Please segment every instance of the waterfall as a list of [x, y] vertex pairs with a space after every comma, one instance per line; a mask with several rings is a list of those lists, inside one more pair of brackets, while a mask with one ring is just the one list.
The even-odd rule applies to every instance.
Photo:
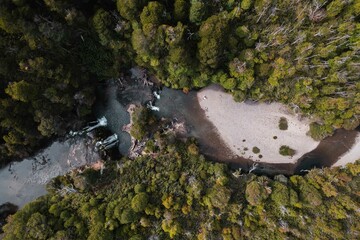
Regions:
[[[85, 133], [88, 133], [92, 131], [97, 128], [107, 126], [108, 123], [106, 117], [104, 116], [93, 122], [90, 122], [88, 126], [84, 127], [81, 131], [76, 132], [72, 131], [69, 132], [69, 135], [72, 137], [79, 135], [81, 135]], [[91, 124], [95, 124], [93, 126], [89, 125]]]
[[253, 163], [252, 167], [249, 169], [249, 173], [250, 173], [257, 169], [259, 165], [258, 163]]
[[118, 136], [116, 133], [106, 138], [105, 140], [96, 142], [95, 147], [98, 150], [105, 150], [109, 149], [113, 147], [119, 142]]
[[159, 107], [157, 107], [153, 105], [152, 101], [149, 101], [147, 105], [146, 104], [147, 108], [148, 108], [153, 111], [159, 111], [160, 110]]
[[153, 94], [155, 98], [159, 100], [160, 99], [160, 95], [157, 91], [153, 91]]
[[93, 126], [88, 126], [83, 129], [82, 132], [85, 133], [91, 132], [93, 130], [99, 127], [106, 126], [107, 126], [107, 120], [104, 116], [97, 120], [97, 123]]

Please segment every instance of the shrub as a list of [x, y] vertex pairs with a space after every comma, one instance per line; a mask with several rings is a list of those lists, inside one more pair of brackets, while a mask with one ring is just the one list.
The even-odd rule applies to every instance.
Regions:
[[197, 145], [193, 143], [188, 146], [188, 151], [190, 155], [195, 155], [195, 156], [199, 155], [199, 150], [197, 146], [195, 146]]
[[254, 151], [252, 152], [256, 154], [260, 153], [260, 149], [259, 148], [255, 146], [256, 147], [253, 147], [252, 151]]
[[286, 118], [285, 117], [281, 117], [279, 121], [279, 129], [282, 130], [287, 130], [288, 128], [288, 123]]
[[321, 125], [315, 122], [310, 124], [310, 129], [308, 133], [314, 140], [318, 140], [318, 141], [323, 139], [331, 134], [333, 130], [331, 126], [323, 125]]
[[279, 153], [284, 156], [291, 156], [295, 155], [296, 151], [288, 146], [284, 145], [282, 145], [279, 150]]

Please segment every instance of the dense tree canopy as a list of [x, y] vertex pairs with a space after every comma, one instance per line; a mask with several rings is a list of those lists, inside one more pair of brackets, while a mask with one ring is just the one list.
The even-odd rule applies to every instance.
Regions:
[[[360, 68], [359, 53], [360, 47], [359, 0], [306, 0], [302, 1], [248, 0], [237, 1], [229, 0], [161, 0], [155, 1], [133, 0], [76, 0], [0, 0], [0, 159], [2, 163], [16, 157], [26, 157], [48, 138], [64, 134], [76, 119], [81, 119], [91, 113], [96, 83], [105, 79], [116, 78], [130, 66], [139, 65], [146, 68], [166, 86], [186, 90], [203, 87], [211, 83], [219, 84], [232, 93], [237, 101], [252, 100], [284, 102], [297, 111], [313, 116], [310, 132], [315, 139], [322, 139], [336, 128], [355, 129], [360, 123]], [[158, 133], [146, 145], [145, 154], [133, 160], [124, 158], [118, 161], [108, 162], [102, 175], [92, 169], [55, 178], [48, 186], [50, 193], [27, 205], [10, 219], [5, 229], [5, 239], [267, 239], [359, 239], [359, 205], [360, 167], [359, 162], [340, 168], [311, 170], [306, 176], [277, 176], [273, 179], [249, 174], [235, 174], [225, 165], [206, 161], [192, 140], [182, 142]], [[142, 121], [149, 118], [146, 111], [139, 111], [134, 117], [133, 135], [140, 140], [146, 136], [146, 127]], [[291, 155], [291, 149], [283, 149], [284, 154]], [[72, 192], [65, 191], [67, 187], [75, 188]]]
[[74, 180], [85, 173], [70, 174], [53, 180], [48, 186], [50, 193], [27, 205], [13, 216], [5, 227], [6, 239], [163, 239], [332, 239], [359, 239], [359, 185], [360, 163], [350, 164], [345, 168], [321, 169], [312, 170], [305, 176], [292, 176], [288, 178], [280, 174], [272, 179], [267, 177], [248, 174], [236, 175], [223, 164], [207, 162], [203, 156], [186, 151], [194, 143], [188, 141], [169, 144], [164, 148], [155, 147], [155, 151], [134, 160], [125, 159], [107, 163], [103, 175], [95, 174], [95, 181], [88, 182], [90, 187], [86, 189], [75, 188], [75, 192], [64, 192], [65, 186], [73, 187]]
[[111, 1], [29, 1], [0, 0], [0, 60], [1, 93], [0, 130], [2, 137], [0, 149], [3, 161], [15, 156], [24, 157], [45, 138], [63, 134], [69, 120], [89, 114], [93, 99], [93, 90], [97, 80], [118, 77], [120, 71], [134, 64], [146, 67], [166, 86], [187, 90], [194, 87], [202, 87], [212, 82], [220, 84], [239, 101], [246, 99], [283, 102], [305, 114], [312, 114], [315, 122], [311, 126], [311, 135], [318, 140], [331, 133], [337, 128], [353, 129], [359, 125], [360, 104], [359, 95], [359, 26], [358, 21], [360, 10], [358, 1], [277, 1], [269, 0], [219, 1], [185, 0], [167, 1], [119, 0], [115, 3]]
[[[234, 94], [235, 99], [242, 100], [249, 98], [256, 100], [272, 100], [285, 102], [295, 109], [319, 117], [311, 129], [311, 134], [318, 139], [332, 133], [333, 129], [341, 127], [352, 129], [359, 125], [359, 101], [357, 92], [359, 91], [359, 57], [357, 53], [359, 48], [359, 27], [356, 20], [359, 14], [359, 4], [355, 1], [299, 1], [295, 3], [291, 1], [278, 2], [269, 0], [245, 1], [206, 1], [175, 1], [173, 5], [165, 1], [151, 2], [135, 15], [140, 17], [132, 19], [134, 29], [132, 41], [136, 55], [136, 63], [150, 69], [167, 86], [185, 89], [204, 86], [211, 82], [218, 83]], [[169, 37], [172, 41], [166, 41]]]
[[[89, 114], [94, 100], [94, 88], [98, 80], [118, 76], [120, 66], [124, 67], [132, 51], [129, 42], [123, 41], [128, 33], [129, 23], [118, 15], [95, 6], [93, 1], [79, 1], [75, 4], [68, 1], [22, 1], [0, 0], [0, 79], [1, 83], [0, 100], [0, 129], [1, 135], [0, 148], [1, 152], [0, 163], [15, 157], [22, 157], [26, 156], [39, 146], [43, 139], [57, 135], [63, 135], [76, 118]], [[93, 14], [92, 21], [87, 21]]]

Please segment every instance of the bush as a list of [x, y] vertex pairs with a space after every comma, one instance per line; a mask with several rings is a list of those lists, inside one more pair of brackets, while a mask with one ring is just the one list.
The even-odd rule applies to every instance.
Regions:
[[195, 146], [197, 145], [193, 143], [188, 146], [188, 151], [190, 155], [195, 155], [195, 156], [199, 155], [199, 150], [197, 146]]
[[330, 136], [333, 130], [331, 126], [321, 125], [315, 122], [310, 124], [310, 129], [308, 133], [313, 139], [319, 141], [323, 139], [328, 136]]
[[254, 151], [252, 152], [256, 154], [260, 153], [260, 149], [257, 147], [253, 147], [252, 151]]
[[279, 129], [282, 130], [287, 130], [288, 128], [288, 123], [286, 118], [285, 117], [281, 117], [279, 121]]
[[284, 145], [282, 145], [279, 150], [279, 153], [284, 156], [291, 156], [295, 155], [296, 151], [288, 146]]

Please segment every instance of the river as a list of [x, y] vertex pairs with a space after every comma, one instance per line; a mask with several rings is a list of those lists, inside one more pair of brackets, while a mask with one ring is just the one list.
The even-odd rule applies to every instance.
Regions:
[[35, 199], [39, 196], [46, 194], [45, 184], [53, 178], [57, 176], [62, 175], [68, 172], [72, 169], [91, 163], [95, 162], [100, 159], [98, 153], [93, 150], [90, 137], [78, 137], [64, 141], [56, 141], [46, 148], [38, 153], [33, 157], [25, 159], [19, 162], [13, 162], [6, 167], [0, 170], [0, 205], [6, 202], [10, 202], [21, 207], [25, 204]]
[[[95, 162], [100, 159], [99, 154], [94, 149], [91, 135], [80, 136], [62, 141], [56, 141], [33, 157], [24, 159], [20, 162], [15, 162], [0, 170], [0, 204], [11, 202], [21, 207], [26, 203], [46, 193], [45, 184], [54, 177], [64, 174], [73, 169], [86, 164]], [[241, 168], [247, 172], [255, 163], [251, 160], [240, 157], [233, 158], [229, 149], [220, 137], [212, 123], [208, 121], [197, 100], [196, 91], [191, 91], [186, 94], [179, 90], [163, 88], [161, 92], [161, 98], [155, 101], [155, 105], [160, 108], [160, 112], [154, 112], [156, 116], [174, 119], [185, 122], [188, 131], [187, 136], [197, 138], [202, 153], [207, 156], [210, 160], [228, 163], [232, 168]], [[129, 103], [142, 104], [154, 99], [151, 88], [136, 81], [132, 86], [127, 87], [125, 91], [119, 91], [121, 84], [116, 81], [112, 81], [107, 85], [99, 86], [98, 99], [94, 107], [95, 114], [99, 117], [105, 116], [108, 122], [107, 129], [114, 133], [118, 134], [119, 139], [118, 150], [123, 155], [128, 155], [130, 144], [130, 135], [122, 130], [123, 125], [129, 124], [130, 118], [126, 108]], [[317, 148], [301, 157], [296, 164], [279, 164], [257, 163], [257, 169], [253, 173], [270, 175], [281, 174], [289, 175], [316, 167], [331, 166], [336, 162], [338, 158], [352, 147], [357, 131], [338, 130], [333, 136], [323, 140]]]
[[254, 164], [258, 164], [254, 173], [260, 174], [264, 174], [272, 176], [278, 174], [292, 175], [293, 174], [301, 174], [305, 171], [313, 168], [330, 167], [336, 163], [339, 158], [353, 147], [357, 136], [359, 135], [360, 127], [355, 130], [351, 130], [337, 129], [333, 135], [322, 140], [316, 148], [300, 157], [295, 163], [275, 163], [255, 162], [249, 159], [239, 156], [234, 157], [230, 150], [217, 132], [215, 126], [210, 122], [201, 108], [197, 99], [197, 91], [191, 91], [186, 94], [179, 90], [164, 88], [161, 94], [161, 99], [156, 101], [156, 106], [160, 107], [160, 111], [154, 113], [159, 117], [176, 118], [181, 121], [185, 121], [188, 127], [188, 137], [195, 137], [198, 141], [202, 153], [209, 159], [215, 161], [226, 162], [233, 168], [240, 168], [246, 171], [252, 168]]
[[[117, 133], [120, 137], [119, 151], [124, 155], [128, 153], [130, 142], [130, 137], [128, 133], [122, 131], [122, 126], [129, 123], [129, 116], [125, 106], [131, 103], [140, 104], [144, 104], [150, 100], [154, 100], [156, 105], [161, 110], [152, 112], [159, 118], [168, 118], [186, 122], [187, 131], [187, 137], [196, 137], [202, 153], [209, 159], [215, 161], [225, 162], [234, 168], [241, 168], [247, 172], [254, 165], [255, 161], [241, 157], [234, 157], [230, 150], [226, 145], [219, 135], [214, 125], [208, 120], [197, 99], [197, 91], [191, 91], [186, 94], [180, 90], [169, 89], [164, 87], [162, 90], [160, 99], [154, 99], [150, 87], [144, 86], [138, 83], [134, 86], [130, 86], [127, 91], [116, 91], [116, 84], [113, 83], [109, 86], [104, 86], [100, 90], [100, 94], [104, 98], [96, 105], [96, 111], [99, 117], [103, 115], [107, 117], [109, 122], [108, 126], [111, 131]], [[313, 150], [303, 155], [295, 164], [291, 163], [281, 163], [273, 164], [261, 162], [256, 162], [258, 168], [253, 173], [270, 175], [283, 174], [288, 175], [297, 174], [301, 174], [305, 171], [316, 167], [330, 167], [345, 153], [352, 147], [360, 129], [351, 131], [340, 129], [335, 131], [334, 135], [326, 138]]]

